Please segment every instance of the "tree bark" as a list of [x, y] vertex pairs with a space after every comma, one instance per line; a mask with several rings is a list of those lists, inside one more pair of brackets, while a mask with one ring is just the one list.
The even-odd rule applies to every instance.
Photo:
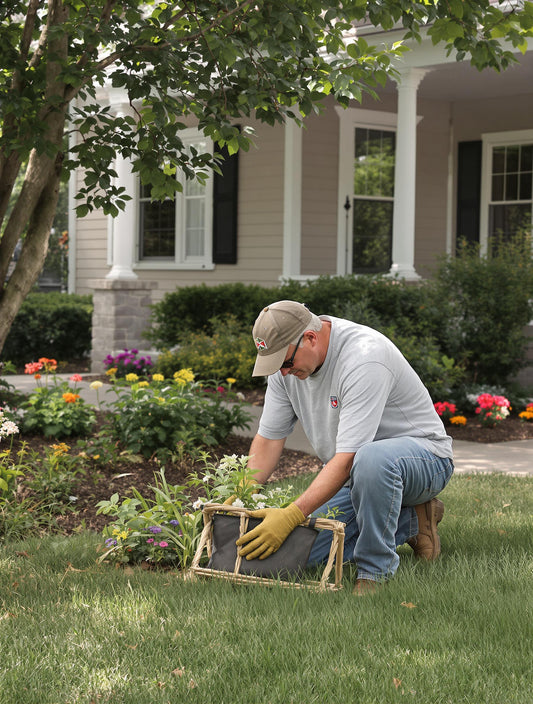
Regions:
[[41, 189], [41, 194], [33, 210], [18, 262], [0, 297], [0, 351], [2, 350], [12, 324], [25, 298], [31, 290], [41, 271], [47, 254], [50, 232], [56, 211], [59, 189], [62, 156], [57, 158], [55, 167], [45, 186]]

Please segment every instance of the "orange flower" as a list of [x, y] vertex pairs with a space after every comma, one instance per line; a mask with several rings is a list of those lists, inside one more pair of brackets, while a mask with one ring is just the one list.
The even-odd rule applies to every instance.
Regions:
[[39, 363], [43, 365], [46, 372], [52, 372], [56, 370], [57, 368], [57, 361], [54, 359], [49, 359], [44, 357], [39, 359]]
[[77, 401], [80, 397], [80, 395], [69, 392], [62, 394], [62, 397], [66, 403], [73, 403]]

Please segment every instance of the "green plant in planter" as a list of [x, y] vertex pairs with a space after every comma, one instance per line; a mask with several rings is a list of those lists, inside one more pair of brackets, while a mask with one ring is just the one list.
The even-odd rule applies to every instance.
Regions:
[[[217, 465], [210, 461], [208, 453], [202, 451], [198, 456], [204, 466], [202, 471], [189, 474], [185, 485], [172, 485], [167, 482], [164, 468], [155, 474], [155, 485], [151, 487], [154, 496], [149, 498], [143, 497], [136, 488], [132, 488], [133, 496], [120, 500], [119, 494], [113, 494], [109, 500], [98, 502], [97, 513], [114, 517], [113, 523], [104, 528], [105, 548], [99, 561], [108, 560], [120, 563], [146, 562], [161, 565], [168, 565], [183, 569], [190, 565], [199, 542], [203, 526], [202, 507], [205, 502], [223, 503], [229, 496], [235, 496], [234, 505], [240, 506], [245, 505], [251, 509], [286, 506], [296, 498], [293, 487], [258, 488], [252, 481], [253, 472], [247, 468], [248, 456], [224, 456]], [[195, 500], [191, 500], [191, 489], [201, 496]]]
[[183, 369], [174, 374], [173, 379], [166, 379], [160, 374], [154, 374], [151, 382], [139, 380], [137, 374], [127, 374], [124, 381], [117, 379], [109, 393], [116, 393], [116, 398], [111, 404], [112, 415], [111, 434], [131, 452], [141, 454], [145, 457], [157, 456], [161, 460], [167, 459], [178, 447], [193, 454], [198, 448], [217, 444], [223, 441], [234, 428], [247, 428], [251, 418], [231, 390], [231, 384], [214, 383], [206, 385], [194, 381], [194, 375], [191, 370]]

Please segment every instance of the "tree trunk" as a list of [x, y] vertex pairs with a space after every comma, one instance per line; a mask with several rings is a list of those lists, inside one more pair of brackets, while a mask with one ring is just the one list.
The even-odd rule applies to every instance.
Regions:
[[42, 191], [37, 203], [31, 215], [28, 229], [17, 264], [0, 297], [0, 354], [2, 350], [13, 321], [23, 302], [38, 278], [44, 264], [48, 248], [49, 237], [55, 214], [58, 200], [62, 157], [58, 157], [55, 167]]

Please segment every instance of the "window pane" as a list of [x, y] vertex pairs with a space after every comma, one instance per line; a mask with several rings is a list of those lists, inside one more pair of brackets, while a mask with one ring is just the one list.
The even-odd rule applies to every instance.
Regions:
[[493, 149], [493, 174], [500, 174], [504, 173], [505, 169], [505, 147], [498, 147]]
[[354, 213], [353, 238], [353, 273], [364, 273], [385, 272], [389, 270], [391, 265], [392, 235], [392, 221], [393, 203], [367, 200], [354, 199], [353, 203]]
[[510, 204], [508, 205], [492, 205], [489, 209], [489, 238], [496, 237], [506, 240], [510, 238], [521, 230], [531, 228], [531, 204]]
[[354, 194], [363, 195], [393, 197], [394, 189], [394, 167], [395, 145], [395, 132], [357, 128], [355, 132]]
[[144, 202], [140, 203], [141, 249], [140, 254], [141, 258], [154, 257], [174, 257], [175, 249], [175, 205], [173, 201], [157, 202]]
[[520, 177], [520, 191], [519, 198], [522, 200], [532, 200], [533, 196], [532, 181], [532, 173], [523, 173]]
[[521, 147], [521, 151], [520, 168], [521, 172], [526, 172], [533, 171], [533, 145], [525, 145]]
[[508, 146], [506, 153], [506, 169], [507, 173], [512, 172], [518, 172], [519, 168], [519, 146]]
[[517, 200], [518, 196], [518, 174], [507, 174], [505, 182], [505, 200]]
[[186, 224], [186, 238], [185, 257], [203, 256], [204, 252], [204, 233], [205, 229], [204, 222], [205, 218], [203, 213], [205, 212], [203, 199], [187, 199]]
[[495, 201], [500, 201], [504, 199], [504, 177], [501, 175], [497, 175], [492, 177], [492, 194], [491, 199]]

